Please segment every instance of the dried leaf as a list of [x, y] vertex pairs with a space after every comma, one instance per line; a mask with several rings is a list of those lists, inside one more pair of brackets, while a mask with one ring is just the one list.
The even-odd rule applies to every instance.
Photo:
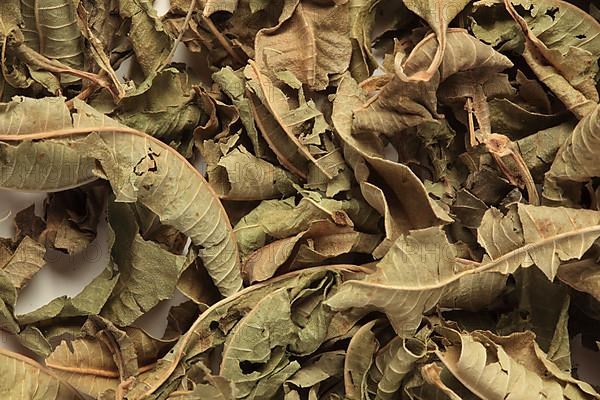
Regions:
[[[84, 64], [82, 35], [77, 26], [75, 4], [66, 0], [52, 0], [43, 4], [21, 0], [21, 13], [24, 25], [23, 34], [25, 44], [48, 58], [57, 60], [76, 69], [82, 69]], [[72, 77], [66, 77], [62, 83], [71, 83], [77, 80]]]
[[599, 118], [600, 106], [594, 108], [592, 112], [581, 120], [578, 123], [570, 136], [568, 136], [560, 148], [545, 178], [544, 197], [551, 201], [561, 203], [565, 201], [565, 194], [560, 187], [561, 183], [576, 182], [585, 182], [592, 178], [600, 175], [600, 170], [598, 170], [598, 163], [595, 162], [595, 154], [596, 150], [600, 145], [600, 137], [598, 137], [596, 128]]
[[429, 66], [420, 71], [416, 71], [407, 77], [411, 80], [422, 81], [427, 81], [431, 79], [436, 72], [443, 61], [447, 43], [447, 31], [449, 23], [458, 15], [469, 2], [469, 0], [445, 0], [441, 1], [431, 0], [402, 0], [407, 8], [415, 13], [427, 22], [435, 34], [438, 44], [438, 46]]
[[3, 382], [0, 388], [0, 393], [8, 398], [17, 400], [34, 399], [64, 400], [77, 399], [85, 399], [73, 387], [62, 381], [52, 373], [33, 360], [19, 354], [13, 353], [0, 348], [0, 372], [2, 370]]
[[337, 226], [329, 220], [315, 220], [308, 229], [293, 236], [275, 241], [264, 246], [250, 254], [242, 266], [242, 273], [245, 279], [251, 283], [263, 281], [272, 277], [279, 270], [287, 271], [313, 265], [323, 265], [328, 258], [333, 258], [350, 252], [371, 253], [379, 242], [380, 238], [376, 235], [369, 235], [354, 231], [350, 226]]
[[[269, 71], [278, 72], [287, 70], [294, 74], [302, 83], [315, 90], [323, 90], [328, 86], [330, 77], [345, 72], [349, 66], [352, 49], [351, 43], [348, 37], [349, 29], [349, 4], [338, 5], [316, 2], [296, 2], [295, 9], [289, 18], [281, 20], [276, 27], [261, 30], [256, 37], [255, 49], [257, 66], [261, 73], [265, 74]], [[302, 41], [296, 39], [303, 37]]]
[[[487, 73], [500, 72], [512, 66], [512, 62], [489, 46], [484, 44], [460, 29], [450, 29], [447, 35], [447, 48], [441, 61], [430, 79], [411, 81], [409, 77], [426, 68], [434, 58], [439, 48], [434, 35], [428, 35], [415, 47], [407, 58], [403, 59], [400, 53], [396, 55], [394, 77], [372, 98], [354, 111], [353, 131], [367, 131], [384, 134], [390, 136], [407, 128], [438, 117], [436, 103], [436, 92], [439, 84], [454, 74], [466, 71], [483, 71]], [[470, 54], [470, 57], [457, 57], [461, 54]]]
[[448, 330], [443, 333], [449, 341], [444, 350], [439, 350], [437, 354], [454, 376], [479, 397], [493, 399], [512, 397], [516, 399], [526, 399], [533, 397], [562, 398], [576, 396], [584, 399], [598, 398], [598, 394], [588, 385], [556, 372], [552, 365], [534, 342], [532, 333], [514, 334], [507, 337], [498, 337], [485, 332], [475, 332], [470, 335]]
[[[42, 131], [25, 135], [13, 130], [3, 133], [0, 140], [22, 142], [8, 149], [20, 149], [31, 155], [44, 154], [43, 184], [59, 180], [61, 189], [80, 185], [94, 175], [109, 180], [118, 202], [132, 202], [139, 201], [156, 214], [164, 224], [171, 225], [190, 237], [195, 245], [204, 247], [198, 253], [212, 277], [224, 295], [236, 292], [241, 286], [236, 245], [227, 217], [215, 194], [200, 174], [179, 154], [163, 143], [143, 133], [127, 128], [113, 128], [102, 126], [88, 126], [82, 128]], [[22, 178], [15, 173], [8, 174], [1, 186], [15, 188], [40, 187], [39, 179], [24, 165], [18, 170], [27, 172]], [[73, 165], [58, 162], [64, 158], [64, 152], [72, 152]], [[197, 186], [178, 186], [179, 181], [195, 182]], [[94, 158], [101, 166], [101, 170], [92, 170]], [[7, 168], [9, 161], [5, 159], [1, 168]], [[33, 143], [31, 139], [51, 139]], [[20, 157], [19, 161], [26, 165], [26, 159]], [[164, 199], [171, 199], [166, 205]], [[49, 187], [58, 188], [54, 184]]]
[[[569, 3], [559, 0], [547, 0], [534, 3], [529, 0], [505, 0], [506, 7], [525, 35], [525, 49], [523, 55], [534, 72], [559, 98], [575, 114], [580, 118], [588, 114], [594, 109], [599, 97], [593, 81], [598, 69], [597, 61], [600, 57], [600, 24], [589, 15]], [[528, 8], [533, 17], [529, 22], [516, 12], [515, 5]]]

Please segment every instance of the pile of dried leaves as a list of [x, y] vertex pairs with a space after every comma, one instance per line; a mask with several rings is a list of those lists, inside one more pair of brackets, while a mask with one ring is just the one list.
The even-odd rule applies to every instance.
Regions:
[[[588, 0], [172, 0], [170, 12], [159, 18], [150, 0], [1, 0], [0, 5], [1, 68], [0, 85], [0, 186], [7, 189], [50, 192], [40, 216], [30, 207], [16, 215], [16, 235], [0, 241], [0, 329], [15, 335], [37, 360], [0, 350], [0, 398], [5, 399], [200, 399], [366, 400], [371, 399], [600, 399], [598, 392], [576, 374], [570, 348], [573, 338], [596, 351], [600, 333], [600, 113], [599, 103], [600, 9]], [[98, 240], [98, 224], [107, 220], [109, 259], [104, 270], [74, 297], [64, 296], [24, 315], [14, 312], [20, 293], [45, 264], [49, 252], [79, 253]], [[171, 308], [165, 335], [156, 338], [137, 326], [137, 319], [179, 290], [188, 300]], [[187, 63], [173, 62], [176, 47], [187, 53]], [[204, 161], [206, 173], [198, 172], [199, 159]]]

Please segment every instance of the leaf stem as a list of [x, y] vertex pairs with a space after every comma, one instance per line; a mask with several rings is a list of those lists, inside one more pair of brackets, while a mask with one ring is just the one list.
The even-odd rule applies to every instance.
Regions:
[[509, 138], [504, 135], [498, 134], [490, 134], [485, 140], [486, 147], [496, 162], [498, 166], [507, 178], [511, 184], [521, 188], [525, 187], [527, 191], [530, 204], [539, 205], [540, 201], [533, 178], [517, 146]]
[[196, 0], [191, 0], [191, 2], [182, 27], [176, 39], [173, 44], [170, 52], [159, 69], [159, 71], [163, 70], [171, 61], [175, 54], [178, 46], [181, 42], [189, 24], [194, 10], [196, 6]]

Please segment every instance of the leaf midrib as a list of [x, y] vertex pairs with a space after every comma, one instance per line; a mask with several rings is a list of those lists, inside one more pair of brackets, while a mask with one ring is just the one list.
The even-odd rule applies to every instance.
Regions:
[[568, 239], [580, 235], [584, 235], [596, 233], [600, 236], [600, 225], [593, 226], [584, 228], [574, 231], [563, 233], [534, 243], [528, 244], [505, 254], [492, 261], [475, 268], [456, 274], [445, 280], [426, 286], [403, 286], [361, 281], [347, 281], [355, 285], [370, 287], [375, 287], [383, 289], [401, 291], [411, 292], [442, 289], [447, 286], [458, 281], [462, 278], [467, 276], [484, 272], [494, 272], [503, 273], [499, 271], [494, 271], [493, 268], [514, 257], [526, 254], [538, 248], [543, 247], [550, 243]]

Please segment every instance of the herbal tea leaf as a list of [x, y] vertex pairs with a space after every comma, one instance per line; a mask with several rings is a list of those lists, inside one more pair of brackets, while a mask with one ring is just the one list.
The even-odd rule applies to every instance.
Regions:
[[[600, 316], [598, 277], [600, 227], [599, 132], [600, 11], [592, 0], [174, 0], [164, 3], [147, 0], [2, 0], [0, 10], [0, 198], [14, 204], [10, 190], [47, 192], [46, 199], [13, 214], [0, 212], [6, 238], [0, 238], [0, 329], [46, 364], [45, 368], [17, 355], [0, 351], [0, 392], [7, 398], [130, 400], [188, 399], [255, 400], [354, 400], [599, 399], [582, 345], [596, 351]], [[95, 274], [79, 266], [96, 265], [98, 245], [109, 253]], [[52, 301], [44, 302], [35, 289], [50, 283]], [[88, 276], [77, 295], [61, 291]], [[153, 5], [170, 4], [162, 15]]]
[[570, 379], [568, 375], [556, 372], [556, 368], [546, 359], [546, 355], [536, 346], [531, 333], [516, 334], [506, 337], [498, 337], [486, 332], [474, 332], [470, 334], [464, 334], [448, 329], [443, 332], [444, 337], [448, 339], [449, 343], [436, 352], [444, 364], [454, 376], [480, 398], [499, 399], [509, 398], [528, 399], [532, 396], [560, 399], [566, 397], [575, 396], [585, 399], [598, 398], [598, 394], [587, 384]]
[[[0, 140], [18, 142], [17, 149], [24, 145], [31, 149], [28, 154], [40, 153], [47, 162], [42, 183], [60, 179], [62, 188], [82, 185], [82, 178], [88, 179], [94, 175], [109, 180], [118, 201], [123, 202], [139, 201], [159, 216], [163, 223], [174, 227], [190, 237], [195, 245], [204, 247], [198, 252], [213, 279], [223, 294], [232, 294], [241, 288], [241, 281], [236, 244], [232, 234], [228, 219], [216, 195], [197, 170], [190, 165], [181, 155], [165, 144], [143, 133], [127, 128], [112, 128], [104, 126], [88, 127], [18, 135], [18, 131], [0, 136]], [[24, 180], [14, 178], [3, 183], [3, 187], [23, 188]], [[72, 165], [61, 163], [64, 152], [74, 152], [76, 159]], [[34, 187], [40, 184], [36, 176], [25, 176]], [[92, 171], [93, 159], [100, 163], [102, 170]], [[90, 169], [81, 174], [82, 164]], [[49, 140], [36, 142], [30, 140], [44, 138]], [[61, 171], [65, 168], [69, 169], [67, 175]], [[180, 187], [178, 182], [188, 182]], [[25, 158], [18, 161], [25, 163]], [[8, 164], [2, 163], [3, 169]]]
[[257, 65], [261, 73], [265, 74], [269, 71], [278, 72], [285, 70], [292, 72], [302, 83], [315, 90], [323, 90], [329, 85], [329, 76], [344, 73], [349, 66], [352, 48], [348, 35], [349, 31], [349, 23], [348, 4], [338, 5], [316, 2], [298, 2], [294, 11], [288, 19], [281, 21], [277, 27], [260, 30], [256, 37], [255, 49]]
[[35, 361], [19, 354], [0, 349], [0, 370], [3, 376], [0, 388], [0, 393], [12, 399], [19, 400], [33, 399], [64, 400], [84, 400], [84, 397], [80, 394], [70, 385], [64, 382], [57, 377], [50, 371], [46, 369]]
[[427, 81], [432, 78], [442, 62], [447, 43], [447, 31], [449, 23], [456, 17], [469, 2], [469, 0], [402, 0], [407, 8], [415, 13], [426, 21], [436, 35], [438, 46], [429, 66], [423, 70], [414, 72], [411, 76], [410, 74], [408, 79], [420, 81]]

